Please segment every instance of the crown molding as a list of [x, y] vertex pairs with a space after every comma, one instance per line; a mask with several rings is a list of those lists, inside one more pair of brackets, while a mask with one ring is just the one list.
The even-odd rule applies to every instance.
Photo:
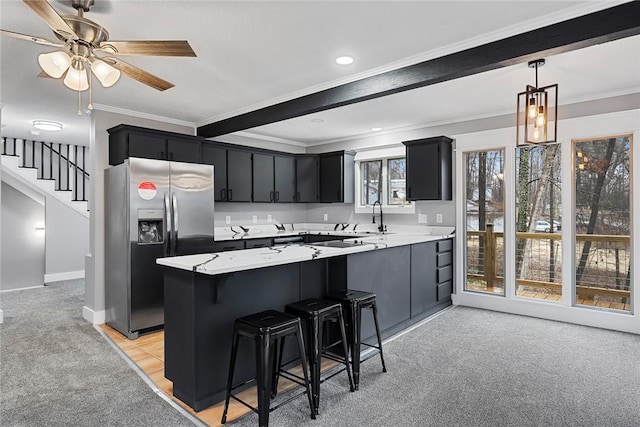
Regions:
[[94, 104], [94, 110], [109, 112], [119, 114], [126, 115], [143, 119], [153, 120], [175, 125], [189, 127], [196, 128], [196, 124], [194, 122], [190, 122], [173, 118], [156, 115], [127, 109], [110, 106], [102, 104]]

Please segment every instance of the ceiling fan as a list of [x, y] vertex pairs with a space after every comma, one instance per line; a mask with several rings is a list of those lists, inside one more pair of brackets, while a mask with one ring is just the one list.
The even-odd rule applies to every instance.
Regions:
[[89, 110], [91, 108], [91, 74], [95, 75], [104, 87], [109, 87], [116, 83], [122, 73], [136, 80], [160, 91], [167, 90], [175, 85], [150, 73], [121, 60], [113, 55], [181, 56], [192, 57], [197, 56], [187, 41], [181, 40], [157, 41], [148, 40], [138, 41], [111, 41], [107, 30], [99, 24], [84, 17], [84, 13], [89, 11], [94, 4], [94, 0], [71, 0], [71, 6], [77, 10], [77, 15], [61, 15], [45, 0], [22, 0], [25, 4], [38, 14], [53, 31], [59, 42], [53, 42], [42, 38], [0, 29], [0, 34], [33, 42], [38, 44], [60, 48], [60, 50], [39, 55], [38, 61], [44, 72], [39, 75], [43, 77], [64, 78], [64, 85], [79, 92], [79, 101], [81, 91], [90, 90]]

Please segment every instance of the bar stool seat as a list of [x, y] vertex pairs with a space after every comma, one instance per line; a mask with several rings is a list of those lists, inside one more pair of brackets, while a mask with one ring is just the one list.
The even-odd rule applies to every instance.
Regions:
[[[351, 391], [355, 391], [350, 363], [343, 313], [341, 304], [337, 302], [324, 300], [316, 298], [311, 298], [292, 303], [285, 306], [285, 312], [299, 317], [306, 326], [308, 341], [307, 345], [309, 361], [312, 392], [316, 414], [319, 414], [320, 388], [320, 383], [345, 370], [346, 369]], [[324, 327], [324, 322], [337, 320], [341, 336], [342, 350], [345, 357], [338, 357], [325, 351], [323, 347]], [[345, 368], [331, 375], [323, 380], [321, 378], [321, 361], [323, 356], [330, 359], [344, 364]], [[329, 348], [340, 343], [336, 342], [327, 347]], [[274, 382], [274, 391], [277, 384], [277, 378]]]
[[[360, 370], [361, 356], [361, 345], [363, 345], [377, 349], [379, 353], [382, 366], [383, 372], [387, 372], [383, 354], [379, 324], [377, 314], [376, 297], [375, 293], [349, 289], [342, 290], [329, 293], [326, 297], [329, 300], [339, 302], [342, 306], [345, 313], [345, 320], [352, 363], [352, 367], [355, 389], [359, 389]], [[368, 344], [361, 341], [361, 315], [364, 308], [372, 309], [378, 344], [377, 346]]]
[[[298, 397], [300, 394], [294, 396], [274, 408], [270, 408], [271, 392], [271, 385], [274, 373], [277, 350], [277, 340], [283, 341], [288, 335], [295, 335], [298, 343], [298, 349], [304, 377], [302, 382], [294, 381], [304, 386], [311, 412], [311, 418], [315, 420], [315, 412], [307, 370], [301, 323], [300, 318], [277, 311], [269, 310], [236, 319], [234, 323], [234, 331], [224, 410], [221, 423], [225, 425], [230, 398], [233, 398], [258, 413], [260, 427], [268, 427], [269, 413], [278, 407]], [[233, 378], [240, 336], [254, 340], [256, 351], [256, 379], [233, 386]], [[234, 389], [248, 384], [253, 381], [257, 383], [258, 405], [256, 409], [231, 393]], [[276, 347], [276, 352], [272, 351], [272, 347]]]

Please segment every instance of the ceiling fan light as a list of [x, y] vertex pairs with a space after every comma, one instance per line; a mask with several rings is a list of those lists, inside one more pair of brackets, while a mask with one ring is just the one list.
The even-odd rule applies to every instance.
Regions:
[[38, 55], [38, 61], [40, 66], [48, 75], [54, 78], [60, 78], [67, 70], [71, 64], [71, 59], [68, 54], [62, 51], [57, 51]]
[[74, 60], [71, 66], [68, 70], [63, 82], [69, 88], [78, 91], [83, 91], [89, 88], [87, 73], [82, 64], [79, 60]]
[[91, 69], [103, 87], [110, 87], [114, 85], [119, 79], [122, 73], [117, 69], [103, 61], [99, 59], [95, 59], [91, 65]]

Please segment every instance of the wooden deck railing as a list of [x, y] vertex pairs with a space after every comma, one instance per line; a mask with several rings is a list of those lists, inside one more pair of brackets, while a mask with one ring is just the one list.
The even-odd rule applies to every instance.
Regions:
[[[498, 240], [504, 238], [504, 232], [495, 232], [493, 224], [487, 224], [485, 231], [467, 231], [467, 236], [480, 238], [480, 247], [484, 248], [482, 255], [482, 273], [467, 273], [467, 279], [483, 280], [486, 284], [488, 291], [492, 292], [495, 286], [501, 286], [504, 281], [497, 268], [498, 261], [497, 248], [503, 246], [498, 244]], [[630, 290], [593, 286], [576, 285], [576, 290], [580, 298], [592, 298], [597, 295], [603, 295], [620, 298], [630, 298]], [[615, 235], [576, 234], [576, 242], [620, 243], [628, 248], [630, 244], [630, 236]], [[549, 289], [561, 292], [562, 284], [539, 280], [532, 280], [517, 278], [516, 285]], [[561, 233], [539, 233], [517, 232], [516, 239], [549, 240], [561, 241]]]

